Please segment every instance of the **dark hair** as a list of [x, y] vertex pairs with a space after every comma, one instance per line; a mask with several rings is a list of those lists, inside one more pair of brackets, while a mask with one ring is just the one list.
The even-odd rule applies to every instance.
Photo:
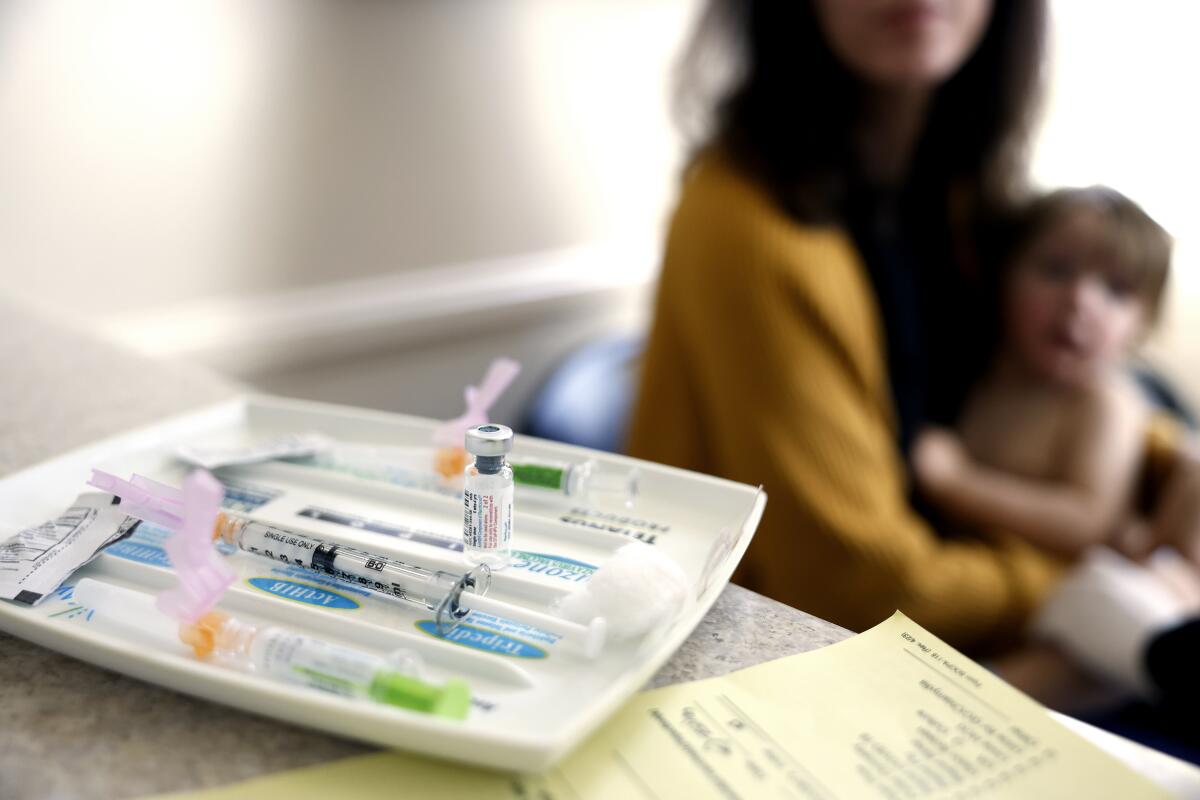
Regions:
[[[860, 112], [861, 82], [833, 55], [820, 28], [811, 0], [710, 0], [681, 62], [676, 94], [676, 114], [696, 153], [715, 146], [729, 155], [737, 166], [763, 184], [781, 206], [797, 219], [809, 222], [837, 221], [842, 217], [849, 183], [855, 179], [852, 133]], [[1045, 18], [1044, 0], [995, 0], [986, 32], [970, 59], [936, 93], [912, 170], [917, 180], [947, 201], [950, 190], [965, 192], [972, 216], [981, 208], [1004, 207], [1024, 190], [1026, 143], [1040, 85]], [[714, 67], [733, 79], [725, 87], [712, 87]]]
[[1105, 186], [1061, 189], [1041, 196], [1031, 202], [1015, 216], [1006, 255], [1007, 266], [1011, 267], [1037, 239], [1073, 212], [1083, 209], [1098, 213], [1104, 221], [1105, 246], [1113, 258], [1116, 276], [1137, 295], [1145, 307], [1148, 321], [1152, 324], [1157, 321], [1169, 274], [1172, 246], [1170, 235], [1135, 202], [1116, 190]]

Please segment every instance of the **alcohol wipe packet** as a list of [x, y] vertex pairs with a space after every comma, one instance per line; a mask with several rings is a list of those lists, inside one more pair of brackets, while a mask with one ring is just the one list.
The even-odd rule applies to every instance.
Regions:
[[0, 599], [11, 600], [32, 606], [51, 593], [78, 569], [88, 563], [104, 549], [129, 536], [139, 523], [137, 519], [127, 516], [120, 507], [112, 504], [113, 496], [105, 493], [86, 493], [79, 496], [69, 509], [55, 519], [20, 531], [0, 544]]

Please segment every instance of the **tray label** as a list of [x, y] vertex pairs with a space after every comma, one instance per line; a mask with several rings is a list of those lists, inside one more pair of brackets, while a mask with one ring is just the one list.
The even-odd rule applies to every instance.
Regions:
[[128, 560], [163, 568], [171, 568], [170, 560], [163, 548], [134, 539], [118, 542], [108, 550], [109, 554]]
[[342, 594], [310, 584], [267, 577], [247, 579], [247, 584], [256, 589], [285, 599], [326, 608], [343, 609], [356, 609], [360, 607], [358, 602]]
[[512, 550], [513, 561], [509, 567], [515, 571], [523, 571], [572, 582], [582, 582], [588, 580], [597, 569], [595, 565], [558, 555]]
[[421, 620], [416, 623], [417, 628], [428, 635], [478, 650], [519, 658], [532, 659], [542, 659], [547, 657], [546, 651], [529, 643], [495, 632], [460, 623], [448, 636], [442, 636], [437, 630], [435, 620]]
[[666, 534], [671, 530], [670, 525], [650, 520], [642, 519], [581, 507], [574, 507], [558, 516], [559, 522], [628, 537], [652, 545], [657, 543], [659, 535]]

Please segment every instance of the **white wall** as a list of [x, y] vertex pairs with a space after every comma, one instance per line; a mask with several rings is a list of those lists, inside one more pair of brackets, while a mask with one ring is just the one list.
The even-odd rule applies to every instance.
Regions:
[[297, 56], [299, 21], [288, 3], [224, 1], [171, 3], [154, 0], [14, 0], [0, 5], [0, 247], [4, 291], [90, 319], [258, 282], [278, 263], [278, 243], [287, 224], [279, 204], [279, 176], [287, 164], [272, 139], [289, 126], [271, 97], [286, 109], [290, 67]]
[[664, 104], [667, 69], [695, 2], [688, 0], [420, 0], [412, 2], [341, 2], [337, 0], [9, 0], [0, 6], [0, 246], [5, 291], [91, 319], [117, 320], [202, 299], [266, 292], [653, 232], [673, 189], [676, 151]]
[[1200, 47], [1196, 39], [1200, 24], [1200, 4], [1175, 0], [1054, 0], [1055, 36], [1053, 85], [1034, 165], [1035, 176], [1044, 186], [1110, 184], [1144, 206], [1175, 237], [1176, 247], [1165, 320], [1146, 350], [1197, 402], [1200, 397], [1200, 287], [1200, 215], [1195, 197], [1200, 190]]
[[676, 147], [666, 112], [666, 77], [692, 3], [675, 0], [428, 1], [404, 3], [329, 3], [318, 6], [301, 71], [305, 85], [304, 166], [296, 171], [300, 222], [290, 261], [297, 280], [320, 282], [332, 275], [355, 277], [414, 267], [536, 251], [655, 230], [674, 186]]
[[[144, 350], [207, 360], [269, 389], [385, 407], [426, 411], [494, 354], [508, 353], [529, 359], [531, 382], [578, 340], [614, 325], [635, 326], [656, 261], [655, 243], [675, 186], [679, 150], [665, 111], [670, 67], [700, 0], [175, 0], [0, 0], [0, 289], [80, 318]], [[1051, 0], [1058, 28], [1055, 85], [1034, 171], [1045, 185], [1109, 182], [1146, 205], [1177, 237], [1176, 277], [1165, 326], [1150, 349], [1195, 397], [1200, 397], [1198, 322], [1200, 223], [1190, 198], [1200, 183], [1195, 76], [1200, 75], [1200, 49], [1193, 44], [1200, 6], [1175, 0]], [[404, 303], [377, 300], [420, 293], [467, 261], [475, 271], [512, 270], [520, 295], [542, 280], [554, 296], [586, 298], [569, 306], [521, 301], [456, 333], [443, 324], [430, 336], [415, 335]], [[611, 239], [648, 244], [579, 268], [567, 257], [549, 280], [514, 266], [524, 255]], [[410, 368], [427, 394], [388, 390]], [[467, 304], [452, 319], [453, 326], [470, 322]], [[427, 368], [434, 352], [454, 368]], [[288, 308], [315, 311], [303, 320]]]

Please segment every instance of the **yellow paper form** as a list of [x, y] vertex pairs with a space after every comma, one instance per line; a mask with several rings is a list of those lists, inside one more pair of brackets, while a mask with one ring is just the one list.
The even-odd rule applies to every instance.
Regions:
[[1044, 708], [897, 613], [870, 631], [823, 649], [767, 663], [720, 677], [640, 693], [569, 757], [542, 775], [507, 775], [396, 753], [380, 753], [274, 775], [215, 790], [174, 796], [208, 800], [277, 797], [326, 799], [349, 790], [357, 800], [394, 797], [567, 800], [601, 798], [796, 798], [818, 800], [841, 798], [1159, 798], [1167, 793], [1050, 718]]

